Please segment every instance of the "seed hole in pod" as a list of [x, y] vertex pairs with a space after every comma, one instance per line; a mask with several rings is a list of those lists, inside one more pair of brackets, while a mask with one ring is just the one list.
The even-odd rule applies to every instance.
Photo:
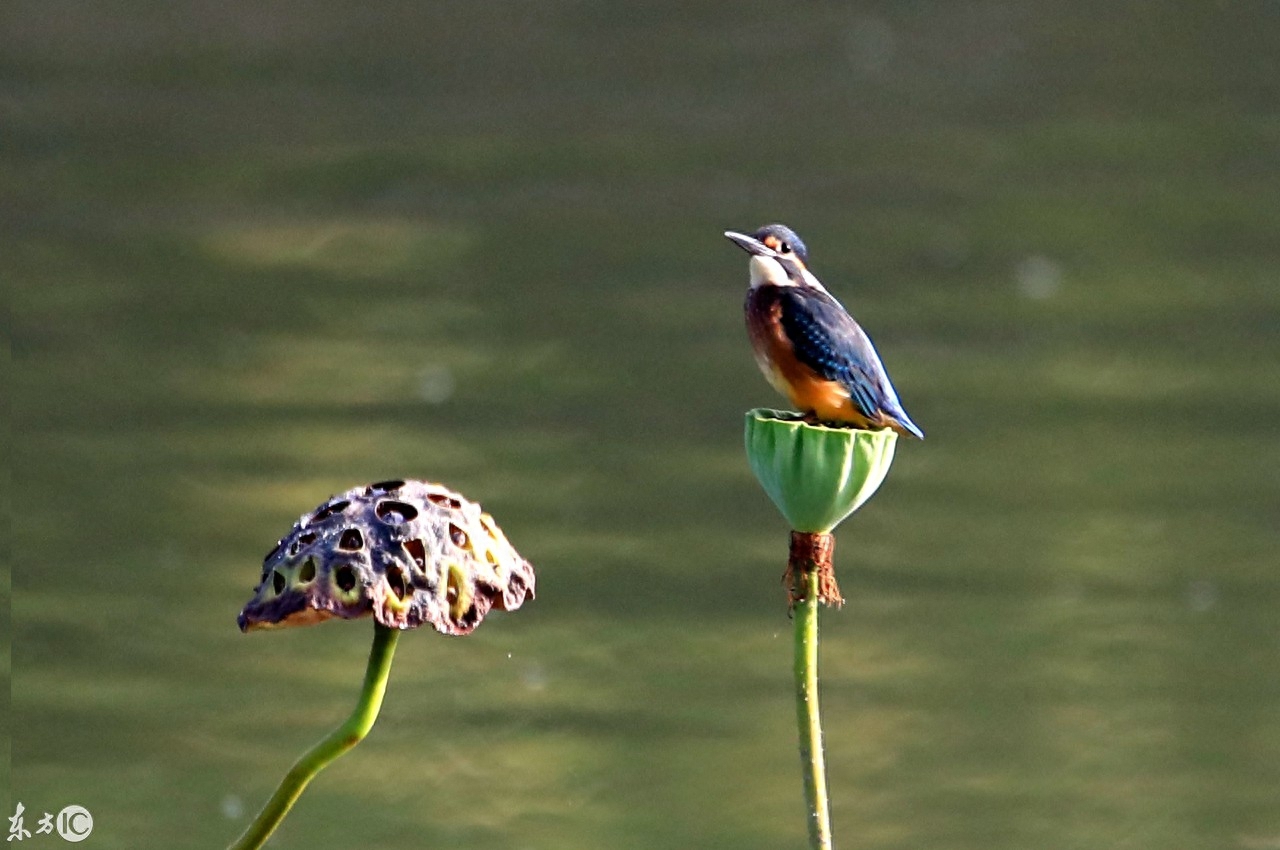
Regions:
[[404, 574], [398, 566], [392, 565], [386, 570], [386, 579], [389, 587], [398, 599], [403, 600], [407, 595], [407, 589]]
[[462, 580], [461, 571], [451, 566], [448, 573], [446, 592], [446, 601], [451, 606], [455, 604], [459, 598]]
[[367, 489], [370, 493], [380, 491], [389, 493], [397, 490], [404, 486], [405, 482], [402, 480], [388, 480], [371, 484]]
[[469, 548], [469, 538], [465, 531], [457, 525], [450, 523], [449, 528], [450, 540], [457, 546], [461, 548]]
[[346, 500], [339, 500], [318, 510], [312, 518], [310, 522], [320, 522], [329, 518], [346, 510], [350, 503]]
[[364, 545], [363, 537], [359, 529], [353, 528], [348, 528], [343, 531], [338, 544], [338, 548], [347, 551], [360, 551]]
[[354, 569], [351, 565], [344, 564], [338, 567], [334, 575], [334, 580], [339, 589], [345, 593], [350, 591], [356, 586], [356, 577]]
[[411, 505], [403, 502], [390, 500], [379, 501], [375, 509], [375, 513], [380, 520], [390, 525], [398, 525], [414, 520], [418, 515], [417, 509]]
[[301, 582], [309, 582], [315, 579], [316, 573], [316, 566], [313, 558], [307, 558], [300, 569], [298, 577]]
[[286, 585], [286, 577], [278, 570], [273, 570], [272, 581], [273, 591], [278, 595], [282, 593]]
[[307, 532], [300, 535], [298, 539], [298, 543], [303, 546], [308, 546], [315, 542], [317, 535], [313, 532]]
[[442, 506], [446, 506], [454, 510], [460, 510], [462, 506], [461, 501], [444, 493], [432, 492], [427, 495], [428, 500], [434, 504]]
[[420, 570], [425, 570], [425, 547], [423, 542], [417, 538], [403, 541], [402, 545], [405, 550], [415, 565]]
[[316, 534], [312, 532], [307, 532], [298, 536], [290, 545], [288, 550], [290, 555], [296, 555], [303, 548], [309, 546], [315, 542], [317, 538]]

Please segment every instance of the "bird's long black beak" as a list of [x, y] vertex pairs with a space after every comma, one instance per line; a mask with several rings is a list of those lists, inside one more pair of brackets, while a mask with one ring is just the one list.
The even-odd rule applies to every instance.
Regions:
[[727, 231], [723, 234], [740, 247], [752, 255], [773, 257], [777, 258], [777, 253], [760, 241], [750, 236], [734, 231]]

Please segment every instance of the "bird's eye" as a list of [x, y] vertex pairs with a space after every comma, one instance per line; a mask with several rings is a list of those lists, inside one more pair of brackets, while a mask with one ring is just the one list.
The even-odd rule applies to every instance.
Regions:
[[786, 242], [781, 242], [778, 249], [780, 253], [791, 253], [791, 246]]

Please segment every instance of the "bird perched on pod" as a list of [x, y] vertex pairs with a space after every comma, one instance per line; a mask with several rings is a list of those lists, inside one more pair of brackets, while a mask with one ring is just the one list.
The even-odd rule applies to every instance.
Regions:
[[889, 428], [900, 434], [923, 439], [923, 432], [908, 416], [868, 335], [808, 268], [809, 256], [805, 244], [795, 232], [781, 224], [770, 224], [749, 235], [728, 230], [724, 235], [752, 255], [749, 266], [750, 284], [745, 306], [747, 326], [758, 364], [771, 384], [812, 420], [864, 429]]
[[355, 488], [332, 498], [301, 518], [265, 558], [260, 583], [237, 620], [242, 631], [313, 624], [334, 617], [353, 619], [371, 615], [381, 625], [394, 629], [412, 629], [426, 623], [445, 635], [470, 634], [491, 608], [514, 610], [535, 593], [533, 566], [516, 552], [494, 521], [479, 505], [438, 484], [412, 480], [393, 480]]

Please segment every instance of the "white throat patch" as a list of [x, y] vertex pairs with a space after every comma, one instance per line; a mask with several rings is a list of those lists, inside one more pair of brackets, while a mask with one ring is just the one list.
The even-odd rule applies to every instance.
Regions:
[[781, 263], [772, 257], [756, 255], [749, 260], [750, 283], [751, 289], [762, 285], [791, 286], [797, 285], [788, 276]]
[[[802, 285], [789, 277], [786, 269], [780, 261], [772, 257], [760, 255], [753, 255], [749, 261], [750, 287], [755, 288], [762, 285], [785, 286], [797, 286]], [[827, 291], [818, 279], [806, 269], [801, 269], [801, 276], [805, 285], [823, 292]]]

